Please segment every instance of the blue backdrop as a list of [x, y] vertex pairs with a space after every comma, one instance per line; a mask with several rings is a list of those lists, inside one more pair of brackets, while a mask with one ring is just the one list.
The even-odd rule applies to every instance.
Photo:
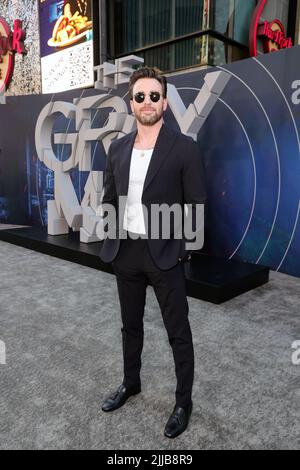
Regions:
[[[224, 66], [224, 70], [231, 74], [231, 79], [198, 136], [201, 156], [204, 160], [208, 193], [206, 220], [205, 252], [226, 258], [234, 258], [269, 266], [274, 269], [300, 277], [300, 235], [299, 212], [300, 188], [300, 158], [299, 145], [300, 123], [300, 105], [297, 98], [297, 86], [300, 90], [300, 46], [291, 49], [270, 54]], [[8, 97], [6, 105], [0, 105], [0, 221], [18, 224], [45, 225], [47, 220], [47, 199], [53, 199], [53, 173], [37, 159], [34, 141], [34, 132], [37, 119], [42, 109], [51, 99], [72, 102], [74, 97], [93, 95], [99, 91], [89, 89], [49, 96]], [[202, 85], [207, 70], [188, 73], [168, 78], [176, 86], [186, 106], [193, 101]], [[82, 198], [87, 174], [74, 169], [71, 175], [80, 201]], [[104, 169], [105, 154], [101, 145], [95, 143], [94, 169]], [[65, 132], [69, 124], [69, 132], [75, 131], [74, 124], [61, 117], [55, 122], [55, 132]], [[104, 109], [95, 120], [94, 127], [102, 126], [108, 116]], [[177, 128], [173, 113], [168, 109], [165, 118], [166, 124]], [[124, 84], [112, 93], [123, 97], [126, 93], [128, 85]], [[54, 145], [57, 154], [64, 158], [66, 150]]]

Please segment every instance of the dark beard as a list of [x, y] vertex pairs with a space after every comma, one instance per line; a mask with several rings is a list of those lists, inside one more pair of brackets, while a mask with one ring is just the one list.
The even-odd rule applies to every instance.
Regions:
[[156, 112], [149, 116], [147, 116], [142, 114], [138, 115], [135, 116], [139, 123], [140, 123], [145, 126], [152, 126], [156, 124], [161, 118], [163, 113]]

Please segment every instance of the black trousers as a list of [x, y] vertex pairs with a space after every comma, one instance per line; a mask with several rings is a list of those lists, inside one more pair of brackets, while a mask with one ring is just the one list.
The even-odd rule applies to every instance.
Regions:
[[126, 387], [131, 387], [140, 384], [141, 357], [144, 333], [143, 322], [147, 286], [150, 280], [161, 310], [163, 321], [167, 331], [168, 337], [173, 353], [177, 381], [176, 394], [176, 404], [183, 407], [190, 403], [194, 374], [194, 354], [191, 330], [188, 318], [188, 305], [186, 295], [184, 271], [183, 265], [179, 263], [171, 269], [164, 271], [156, 267], [150, 255], [146, 239], [128, 239], [121, 240], [120, 250], [116, 259], [112, 264], [116, 275], [123, 327], [122, 328], [124, 371], [124, 378], [123, 382]]

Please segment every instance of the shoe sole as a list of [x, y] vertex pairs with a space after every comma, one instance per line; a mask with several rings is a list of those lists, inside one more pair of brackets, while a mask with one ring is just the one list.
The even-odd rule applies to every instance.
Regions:
[[171, 436], [165, 433], [164, 432], [164, 436], [170, 439], [173, 439], [177, 437], [183, 433], [184, 432], [185, 432], [188, 426], [186, 426], [183, 430], [173, 435], [171, 435]]

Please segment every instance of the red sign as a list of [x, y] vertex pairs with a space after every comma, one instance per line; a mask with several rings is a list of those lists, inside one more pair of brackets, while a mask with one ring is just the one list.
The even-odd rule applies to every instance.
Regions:
[[12, 77], [14, 69], [14, 61], [15, 53], [22, 54], [26, 54], [24, 42], [26, 35], [25, 31], [22, 28], [22, 20], [14, 20], [14, 29], [15, 30], [11, 31], [9, 26], [5, 20], [0, 16], [0, 93], [5, 92], [8, 87]]
[[284, 28], [282, 24], [279, 20], [275, 20], [270, 23], [266, 21], [260, 25], [259, 23], [262, 13], [267, 2], [267, 0], [260, 0], [257, 5], [253, 14], [250, 27], [249, 38], [249, 48], [250, 56], [253, 57], [257, 56], [257, 40], [260, 36], [263, 40], [263, 44], [264, 52], [268, 53], [274, 51], [285, 48], [289, 48], [292, 47], [292, 39], [285, 36], [285, 32]]
[[285, 32], [284, 28], [282, 24], [279, 20], [275, 20], [270, 23], [266, 21], [263, 24], [259, 25], [258, 31], [257, 35], [263, 38], [264, 53], [265, 52], [267, 53], [279, 50], [285, 48], [290, 48], [293, 46], [292, 39], [285, 36]]

